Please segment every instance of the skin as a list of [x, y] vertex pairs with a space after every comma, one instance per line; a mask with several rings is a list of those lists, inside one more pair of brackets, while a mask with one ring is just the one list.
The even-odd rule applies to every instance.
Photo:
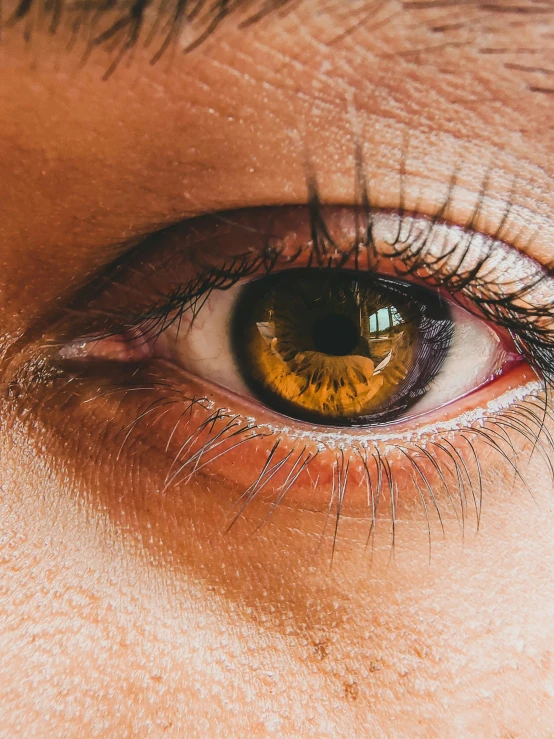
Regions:
[[393, 551], [386, 517], [367, 549], [367, 521], [356, 515], [343, 517], [331, 568], [332, 530], [322, 535], [326, 507], [284, 506], [252, 536], [268, 509], [263, 500], [226, 534], [229, 506], [238, 491], [203, 477], [160, 493], [167, 468], [163, 432], [144, 425], [138, 439], [118, 456], [120, 434], [137, 408], [119, 398], [99, 398], [87, 387], [72, 396], [64, 387], [18, 382], [28, 363], [44, 354], [44, 337], [56, 336], [52, 315], [63, 301], [144, 233], [199, 213], [249, 206], [306, 202], [305, 160], [309, 157], [326, 203], [352, 204], [356, 138], [363, 140], [365, 170], [379, 206], [399, 207], [401, 170], [405, 167], [405, 204], [426, 215], [438, 211], [457, 169], [457, 192], [448, 218], [467, 224], [488, 176], [477, 226], [492, 234], [512, 201], [504, 239], [545, 264], [554, 259], [553, 51], [554, 14], [520, 15], [463, 7], [410, 10], [391, 2], [376, 20], [357, 25], [341, 4], [306, 0], [294, 13], [239, 30], [231, 19], [196, 52], [151, 66], [144, 52], [103, 82], [108, 56], [100, 50], [81, 68], [78, 50], [68, 55], [61, 38], [38, 33], [29, 47], [15, 28], [0, 43], [1, 259], [0, 281], [2, 406], [0, 524], [0, 722], [2, 736], [89, 736], [548, 737], [554, 724], [554, 584], [553, 483], [544, 463], [518, 435], [513, 439], [530, 490], [501, 458], [483, 447], [484, 509], [478, 534], [472, 518], [463, 538], [453, 514], [444, 513], [445, 536], [434, 522], [431, 557], [422, 511], [405, 503]]

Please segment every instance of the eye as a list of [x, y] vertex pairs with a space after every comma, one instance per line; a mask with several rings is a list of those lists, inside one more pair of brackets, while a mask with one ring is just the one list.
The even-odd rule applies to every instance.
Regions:
[[[402, 260], [395, 257], [399, 232], [395, 217], [385, 213], [371, 224], [373, 247], [378, 254], [372, 264], [367, 243], [359, 250], [358, 213], [342, 209], [331, 210], [325, 237], [332, 252], [323, 263], [313, 265], [314, 233], [302, 209], [260, 210], [216, 221], [200, 221], [177, 246], [174, 233], [165, 234], [159, 260], [139, 272], [139, 282], [115, 290], [116, 301], [133, 294], [151, 300], [159, 293], [169, 304], [162, 311], [156, 304], [124, 331], [102, 341], [85, 342], [81, 347], [85, 356], [133, 362], [162, 357], [207, 382], [219, 385], [289, 418], [325, 426], [370, 426], [402, 421], [444, 407], [499, 377], [523, 359], [507, 329], [475, 314], [476, 306], [482, 311], [486, 290], [490, 291], [492, 306], [498, 307], [498, 285], [492, 277], [507, 254], [499, 243], [494, 251], [484, 238], [480, 245], [474, 234], [467, 240], [451, 226], [435, 225], [436, 238], [429, 238], [426, 220], [410, 223], [406, 239], [401, 241]], [[462, 279], [458, 250], [476, 275], [465, 287], [475, 304], [473, 312], [461, 306], [451, 290], [437, 286], [449, 278]], [[173, 282], [180, 269], [197, 275], [183, 287]], [[100, 298], [101, 315], [114, 306], [114, 297], [109, 291]], [[178, 246], [192, 249], [187, 258], [176, 256]], [[472, 283], [479, 285], [479, 295], [471, 295]], [[449, 260], [456, 264], [456, 271], [449, 274]], [[414, 268], [414, 253], [421, 262]]]
[[[72, 387], [92, 376], [88, 399], [96, 403], [99, 376], [109, 378], [131, 408], [123, 429], [124, 444], [141, 428], [143, 441], [156, 447], [162, 434], [162, 451], [170, 456], [164, 486], [189, 482], [197, 474], [213, 476], [218, 489], [238, 492], [238, 513], [255, 498], [323, 509], [366, 511], [374, 522], [380, 506], [388, 506], [394, 522], [400, 506], [420, 499], [426, 519], [442, 495], [448, 504], [459, 498], [461, 519], [466, 520], [469, 493], [478, 519], [483, 453], [497, 452], [504, 464], [511, 464], [509, 432], [522, 435], [525, 441], [539, 438], [546, 405], [540, 394], [551, 376], [553, 338], [551, 310], [554, 282], [543, 268], [502, 241], [438, 221], [387, 212], [366, 213], [354, 208], [321, 208], [316, 225], [305, 207], [279, 207], [210, 216], [161, 232], [143, 244], [129, 261], [85, 291], [71, 309], [85, 319], [76, 339], [66, 339], [60, 352], [63, 373], [72, 377]], [[135, 406], [138, 390], [145, 403]]]
[[250, 395], [266, 406], [289, 417], [324, 425], [353, 426], [381, 424], [412, 416], [443, 405], [476, 389], [502, 372], [516, 354], [507, 352], [499, 335], [483, 321], [443, 298], [439, 293], [405, 282], [344, 272], [299, 269], [256, 279], [223, 292], [214, 291], [195, 320], [187, 314], [163, 336], [164, 354], [190, 372], [244, 395]]

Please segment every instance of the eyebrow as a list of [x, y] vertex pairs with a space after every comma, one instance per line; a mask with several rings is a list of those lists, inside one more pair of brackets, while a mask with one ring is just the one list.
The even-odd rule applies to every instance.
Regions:
[[[113, 57], [103, 78], [108, 78], [125, 58], [129, 57], [139, 43], [152, 51], [150, 62], [154, 64], [175, 44], [180, 43], [184, 54], [190, 53], [199, 47], [229, 19], [236, 16], [238, 28], [247, 29], [271, 15], [282, 17], [300, 7], [308, 4], [307, 0], [17, 0], [14, 10], [0, 26], [0, 30], [21, 26], [27, 41], [39, 30], [55, 37], [62, 29], [69, 29], [68, 49], [72, 48], [80, 37], [86, 39], [85, 59], [98, 47], [107, 48]], [[413, 12], [444, 14], [444, 25], [426, 21], [427, 28], [437, 34], [447, 34], [462, 27], [475, 24], [475, 13], [482, 14], [485, 19], [494, 16], [494, 23], [506, 28], [515, 21], [539, 22], [547, 17], [554, 21], [554, 0], [403, 0], [395, 14]], [[393, 5], [395, 0], [365, 0], [361, 5], [354, 3], [345, 13], [344, 0], [313, 0], [314, 12], [332, 12], [333, 4], [344, 15], [352, 14], [354, 30], [388, 4]], [[498, 49], [480, 49], [481, 53], [496, 53]], [[467, 16], [458, 23], [461, 14]]]
[[46, 30], [51, 35], [56, 35], [64, 25], [70, 28], [70, 41], [74, 42], [82, 34], [88, 36], [88, 53], [97, 46], [110, 46], [116, 49], [113, 69], [142, 40], [146, 46], [154, 46], [157, 38], [158, 44], [152, 58], [152, 63], [156, 62], [173, 43], [188, 34], [189, 40], [183, 44], [183, 53], [191, 52], [205, 41], [231, 16], [241, 16], [238, 26], [245, 29], [275, 12], [283, 14], [304, 2], [304, 0], [18, 0], [17, 5], [2, 26], [8, 29], [22, 24], [27, 41], [36, 30]]

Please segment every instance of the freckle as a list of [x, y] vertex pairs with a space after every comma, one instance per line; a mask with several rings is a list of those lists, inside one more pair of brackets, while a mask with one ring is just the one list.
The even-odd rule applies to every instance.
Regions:
[[348, 682], [344, 684], [344, 692], [346, 699], [357, 700], [359, 694], [359, 690], [358, 685], [356, 681], [351, 681], [353, 682]]
[[327, 646], [327, 642], [324, 640], [313, 643], [313, 646], [316, 657], [320, 660], [324, 660], [328, 655]]

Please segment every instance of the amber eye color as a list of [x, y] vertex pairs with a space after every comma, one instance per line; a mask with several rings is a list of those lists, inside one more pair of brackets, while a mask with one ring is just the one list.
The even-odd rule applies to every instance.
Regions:
[[254, 395], [277, 411], [302, 420], [337, 425], [365, 425], [389, 422], [401, 416], [423, 395], [443, 364], [452, 342], [453, 326], [449, 305], [436, 293], [408, 283], [372, 276], [361, 276], [346, 272], [307, 269], [284, 272], [252, 282], [245, 286], [232, 319], [233, 350], [241, 374]]

